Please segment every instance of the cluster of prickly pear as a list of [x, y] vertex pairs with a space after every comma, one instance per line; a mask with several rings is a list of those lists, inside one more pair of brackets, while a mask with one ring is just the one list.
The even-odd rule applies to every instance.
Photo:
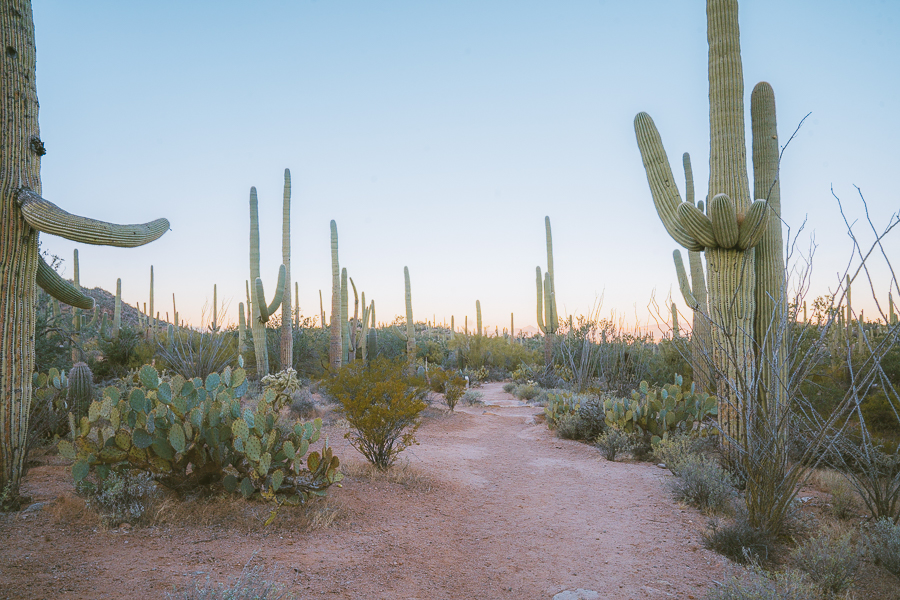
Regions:
[[[241, 400], [249, 385], [243, 368], [210, 374], [204, 381], [199, 378], [187, 379], [177, 375], [163, 380], [152, 366], [144, 366], [124, 391], [112, 386], [105, 389], [102, 400], [92, 402], [87, 415], [73, 425], [74, 442], [60, 441], [60, 454], [74, 459], [73, 477], [80, 482], [93, 468], [102, 479], [114, 468], [135, 468], [150, 472], [163, 485], [180, 488], [221, 482], [229, 492], [238, 489], [248, 498], [258, 491], [262, 497], [279, 502], [299, 503], [312, 494], [319, 494], [342, 477], [336, 470], [339, 464], [327, 448], [308, 456], [305, 467], [302, 459], [319, 436], [321, 421], [297, 425], [286, 431], [277, 426], [278, 413], [287, 395], [278, 393], [274, 387], [268, 388], [255, 407], [242, 407]], [[328, 465], [322, 467], [322, 456], [328, 456]]]
[[83, 362], [78, 362], [73, 365], [68, 376], [67, 403], [70, 411], [78, 418], [87, 414], [88, 408], [93, 398], [93, 375], [87, 364]]
[[682, 389], [683, 379], [679, 374], [673, 384], [667, 384], [660, 389], [650, 388], [646, 381], [641, 382], [639, 391], [633, 391], [631, 399], [619, 398], [608, 398], [603, 401], [607, 424], [628, 433], [646, 434], [650, 436], [653, 444], [667, 437], [670, 432], [680, 431], [690, 433], [705, 434], [700, 425], [707, 417], [717, 415], [717, 398], [702, 392], [695, 392], [693, 385], [686, 391]]
[[580, 407], [577, 397], [574, 397], [570, 394], [566, 394], [550, 393], [546, 404], [544, 408], [544, 412], [548, 426], [553, 430], [562, 415], [574, 414], [578, 412]]
[[57, 411], [65, 411], [67, 407], [65, 396], [69, 383], [66, 374], [52, 367], [47, 373], [33, 373], [32, 378], [32, 386], [34, 393], [34, 401], [44, 405], [48, 405]]

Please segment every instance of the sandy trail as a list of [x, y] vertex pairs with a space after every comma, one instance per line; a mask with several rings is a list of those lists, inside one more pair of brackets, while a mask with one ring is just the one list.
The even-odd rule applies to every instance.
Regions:
[[[541, 409], [520, 405], [497, 384], [483, 386], [484, 401], [507, 406], [459, 407], [455, 414], [428, 418], [418, 434], [420, 444], [404, 452], [405, 459], [432, 482], [430, 488], [348, 477], [342, 489], [331, 490], [329, 501], [345, 516], [337, 526], [303, 533], [280, 528], [251, 532], [212, 527], [139, 528], [129, 531], [83, 528], [55, 520], [46, 510], [0, 516], [0, 598], [156, 598], [199, 577], [222, 582], [235, 575], [250, 558], [279, 568], [278, 578], [301, 598], [418, 599], [447, 598], [550, 598], [564, 590], [580, 588], [598, 591], [601, 598], [701, 598], [714, 580], [722, 581], [725, 560], [701, 547], [700, 534], [706, 518], [672, 500], [662, 484], [669, 473], [652, 465], [604, 461], [596, 449], [576, 442], [559, 440], [533, 418]], [[28, 491], [39, 500], [50, 500], [68, 487], [62, 467], [33, 468]], [[338, 455], [352, 462], [358, 454], [334, 431], [330, 434]]]

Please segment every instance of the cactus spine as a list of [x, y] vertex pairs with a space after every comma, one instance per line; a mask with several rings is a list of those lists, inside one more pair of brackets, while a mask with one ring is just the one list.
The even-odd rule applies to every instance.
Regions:
[[290, 226], [291, 192], [291, 178], [290, 171], [287, 167], [284, 171], [282, 245], [282, 263], [285, 268], [285, 278], [282, 308], [282, 326], [280, 356], [282, 369], [292, 368], [293, 363], [293, 333], [292, 329], [291, 276], [291, 249]]
[[331, 237], [332, 281], [332, 300], [330, 330], [329, 358], [332, 369], [339, 369], [342, 364], [342, 359], [341, 300], [341, 273], [338, 255], [338, 235], [336, 223], [333, 219], [330, 223]]
[[[786, 332], [777, 330], [781, 321], [778, 313], [757, 311], [757, 301], [765, 295], [783, 310], [785, 293], [783, 259], [780, 237], [780, 200], [778, 196], [778, 149], [775, 122], [774, 95], [766, 82], [756, 86], [751, 101], [754, 144], [754, 177], [756, 202], [751, 202], [747, 169], [744, 127], [743, 82], [736, 0], [707, 0], [709, 53], [710, 155], [709, 201], [706, 214], [690, 202], [681, 202], [657, 128], [645, 112], [635, 116], [635, 131], [656, 209], [670, 236], [689, 250], [706, 252], [713, 360], [717, 373], [717, 395], [720, 399], [719, 420], [727, 439], [746, 442], [739, 415], [746, 403], [760, 399], [762, 408], [783, 402], [785, 378], [781, 378]], [[758, 398], [743, 397], [741, 390], [754, 381], [758, 367], [769, 371], [762, 375]]]
[[280, 265], [277, 284], [271, 305], [266, 304], [263, 286], [260, 273], [259, 236], [258, 203], [257, 192], [255, 187], [251, 187], [250, 194], [250, 275], [255, 284], [251, 289], [252, 315], [251, 327], [256, 357], [257, 377], [261, 378], [269, 374], [268, 352], [266, 334], [266, 324], [271, 314], [280, 306], [283, 298], [286, 277], [284, 265]]
[[536, 266], [537, 312], [538, 329], [544, 334], [544, 349], [545, 367], [550, 367], [552, 362], [553, 337], [558, 329], [558, 317], [556, 303], [551, 228], [549, 216], [545, 216], [545, 222], [547, 257], [547, 271], [542, 280], [541, 268]]
[[416, 352], [416, 345], [411, 296], [411, 290], [410, 277], [408, 267], [404, 266], [405, 290], [406, 319], [407, 351], [407, 360], [410, 366], [415, 362]]

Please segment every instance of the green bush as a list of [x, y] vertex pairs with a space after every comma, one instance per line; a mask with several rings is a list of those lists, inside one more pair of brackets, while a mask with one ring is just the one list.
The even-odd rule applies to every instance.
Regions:
[[155, 346], [151, 346], [145, 339], [143, 333], [131, 327], [122, 326], [117, 336], [106, 339], [101, 337], [98, 341], [101, 356], [97, 359], [90, 359], [88, 363], [98, 382], [114, 378], [119, 378], [127, 376], [129, 372], [150, 362], [154, 357]]
[[482, 404], [483, 393], [476, 390], [467, 390], [462, 397], [463, 401], [469, 406], [478, 405]]
[[738, 514], [735, 519], [723, 525], [717, 520], [710, 521], [709, 527], [703, 534], [704, 546], [736, 562], [743, 564], [769, 562], [773, 559], [777, 541], [771, 533], [761, 528], [756, 528], [749, 524], [746, 514]]
[[443, 394], [446, 403], [450, 412], [454, 411], [456, 405], [466, 391], [465, 380], [454, 372], [435, 367], [432, 370], [429, 377], [429, 383], [431, 390], [437, 393]]
[[102, 401], [93, 401], [87, 414], [75, 427], [74, 443], [64, 440], [59, 443], [60, 455], [76, 460], [71, 470], [76, 483], [86, 478], [92, 471], [103, 481], [114, 471], [133, 469], [148, 472], [163, 485], [181, 491], [204, 485], [221, 484], [229, 492], [239, 491], [247, 499], [257, 494], [269, 501], [297, 504], [314, 495], [323, 495], [327, 488], [341, 479], [338, 460], [326, 443], [321, 452], [308, 452], [310, 445], [320, 438], [321, 420], [290, 425], [279, 422], [279, 413], [291, 399], [281, 386], [292, 374], [275, 377], [276, 384], [266, 389], [254, 406], [242, 407], [241, 401], [248, 384], [243, 368], [211, 374], [205, 379], [185, 379], [179, 375], [162, 379], [153, 367], [146, 365], [127, 384], [124, 393], [112, 385], [104, 390]]
[[872, 431], [883, 434], [900, 432], [900, 420], [898, 416], [900, 409], [895, 402], [889, 400], [883, 389], [876, 393], [870, 394], [860, 406], [861, 411], [867, 427]]
[[792, 552], [793, 563], [808, 575], [810, 580], [816, 583], [824, 594], [829, 596], [843, 592], [853, 585], [859, 565], [859, 547], [852, 542], [852, 533], [848, 532], [842, 535], [826, 531], [805, 541]]
[[416, 443], [414, 434], [419, 425], [419, 415], [428, 405], [421, 399], [425, 389], [421, 382], [406, 375], [404, 362], [379, 357], [367, 363], [360, 362], [344, 366], [325, 385], [331, 397], [341, 404], [341, 411], [352, 428], [344, 437], [376, 467], [383, 470], [391, 466], [397, 455], [409, 446]]
[[533, 383], [525, 383], [515, 387], [515, 396], [519, 399], [526, 402], [533, 400], [539, 394], [539, 390]]
[[630, 451], [633, 445], [633, 441], [629, 435], [611, 426], [601, 435], [596, 439], [596, 444], [608, 461], [615, 461], [619, 453]]
[[900, 577], [900, 524], [896, 524], [887, 518], [881, 518], [867, 525], [863, 530], [863, 542], [868, 553], [876, 563], [882, 566], [895, 576]]
[[728, 508], [730, 501], [736, 494], [730, 475], [716, 461], [695, 454], [686, 456], [680, 463], [678, 469], [678, 476], [667, 482], [670, 489], [678, 500], [683, 501], [709, 514], [722, 512]]
[[679, 469], [681, 464], [690, 457], [699, 454], [702, 441], [687, 434], [675, 434], [660, 440], [653, 448], [653, 455], [655, 462], [664, 464], [674, 475], [679, 475]]
[[516, 387], [516, 383], [512, 382], [508, 382], [503, 385], [503, 391], [507, 393], [514, 394]]

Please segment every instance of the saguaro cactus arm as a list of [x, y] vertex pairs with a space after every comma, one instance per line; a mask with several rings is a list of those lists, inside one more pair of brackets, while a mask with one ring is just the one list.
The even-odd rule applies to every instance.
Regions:
[[680, 290], [687, 305], [694, 311], [703, 310], [694, 295], [687, 277], [680, 250], [676, 249], [673, 254]]
[[259, 323], [267, 323], [269, 319], [282, 303], [285, 286], [286, 270], [284, 265], [280, 265], [276, 286], [276, 290], [271, 303], [267, 305], [265, 299], [263, 284], [261, 278], [257, 278], [255, 282], [257, 297], [259, 305]]
[[92, 219], [71, 214], [27, 188], [22, 188], [17, 195], [17, 201], [21, 209], [25, 221], [35, 229], [71, 240], [87, 244], [126, 247], [137, 247], [154, 241], [163, 235], [170, 227], [169, 220], [162, 218], [143, 224], [121, 225]]
[[84, 294], [67, 281], [62, 278], [44, 259], [38, 256], [39, 261], [36, 276], [36, 284], [54, 298], [74, 307], [84, 309], [91, 309], [94, 305], [94, 300], [90, 297]]

